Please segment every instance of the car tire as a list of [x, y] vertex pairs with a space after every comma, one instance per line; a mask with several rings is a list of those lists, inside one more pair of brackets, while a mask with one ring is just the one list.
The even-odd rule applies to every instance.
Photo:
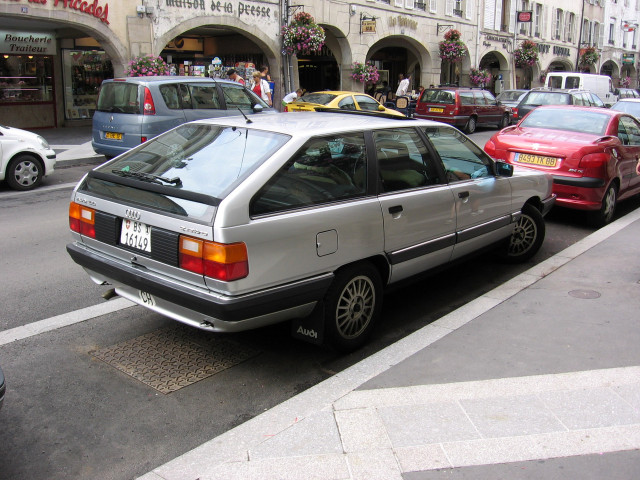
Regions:
[[544, 240], [546, 231], [545, 222], [541, 212], [537, 208], [530, 204], [525, 204], [522, 209], [521, 214], [515, 225], [512, 233], [505, 244], [500, 254], [504, 262], [511, 263], [520, 263], [528, 260], [534, 256], [540, 248]]
[[618, 191], [615, 183], [611, 183], [605, 193], [602, 200], [600, 209], [589, 213], [589, 221], [592, 226], [599, 228], [611, 222], [613, 218], [617, 201], [617, 195]]
[[8, 185], [13, 189], [23, 191], [32, 189], [36, 187], [41, 183], [43, 175], [43, 165], [31, 155], [21, 154], [12, 159], [8, 164], [5, 177]]
[[499, 124], [498, 123], [498, 128], [501, 129], [503, 129], [510, 125], [510, 117], [508, 114], [504, 114], [506, 115], [503, 115]]
[[476, 118], [472, 116], [471, 116], [466, 124], [464, 129], [465, 133], [470, 134], [474, 133], [476, 129], [477, 123]]
[[362, 346], [367, 341], [380, 314], [382, 306], [382, 284], [379, 272], [374, 266], [368, 263], [359, 263], [346, 268], [338, 272], [325, 297], [324, 306], [325, 341], [331, 347], [342, 352], [350, 352]]

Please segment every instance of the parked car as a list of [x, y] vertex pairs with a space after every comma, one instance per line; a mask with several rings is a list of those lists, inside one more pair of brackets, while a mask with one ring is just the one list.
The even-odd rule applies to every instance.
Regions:
[[640, 94], [637, 90], [629, 88], [619, 88], [615, 91], [618, 96], [618, 100], [632, 98], [640, 98]]
[[[529, 90], [527, 89], [515, 89], [513, 90], [503, 90], [500, 94], [496, 96], [496, 100], [502, 104], [512, 109], [516, 107], [520, 101]], [[513, 118], [510, 119], [513, 121]]]
[[611, 108], [613, 110], [622, 112], [627, 113], [633, 116], [640, 121], [640, 98], [624, 98], [615, 103]]
[[556, 89], [565, 89], [569, 90], [573, 89], [589, 91], [598, 96], [604, 103], [608, 108], [618, 100], [616, 90], [613, 86], [611, 77], [607, 75], [603, 75], [577, 72], [554, 71], [547, 74], [545, 81], [545, 87]]
[[640, 157], [640, 123], [632, 116], [615, 110], [572, 106], [541, 106], [530, 113], [517, 125], [503, 130], [492, 137], [485, 145], [484, 150], [495, 159], [553, 174], [554, 182], [553, 190], [557, 197], [557, 205], [589, 212], [590, 219], [597, 227], [612, 221], [616, 203], [640, 192], [640, 177], [636, 172], [636, 166]]
[[322, 91], [320, 92], [308, 93], [291, 103], [287, 104], [286, 111], [291, 112], [314, 111], [321, 108], [338, 109], [342, 110], [361, 111], [379, 112], [399, 116], [405, 116], [405, 115], [393, 109], [387, 108], [381, 104], [374, 98], [364, 93], [341, 91]]
[[29, 190], [39, 186], [44, 177], [53, 173], [56, 162], [56, 154], [43, 137], [34, 133], [21, 129], [0, 125], [0, 180], [5, 180], [9, 187], [16, 190]]
[[235, 332], [293, 319], [293, 332], [307, 340], [327, 343], [340, 350], [353, 350], [364, 343], [381, 314], [382, 294], [387, 286], [493, 246], [510, 262], [527, 260], [537, 252], [545, 235], [544, 215], [553, 203], [551, 176], [525, 168], [513, 176], [513, 166], [494, 161], [458, 130], [440, 123], [340, 110], [333, 112], [282, 113], [252, 117], [250, 124], [241, 117], [210, 119], [182, 125], [90, 171], [72, 192], [69, 217], [73, 240], [66, 248], [74, 261], [84, 267], [94, 282], [112, 284], [117, 294], [181, 322], [213, 332]]
[[590, 91], [574, 89], [563, 89], [535, 88], [528, 92], [522, 99], [517, 106], [512, 109], [513, 119], [516, 123], [532, 110], [542, 105], [578, 105], [585, 106], [606, 107], [601, 99]]
[[232, 81], [199, 77], [158, 76], [154, 77], [132, 77], [109, 79], [102, 82], [92, 123], [92, 145], [95, 152], [110, 158], [120, 154], [176, 126], [190, 121], [204, 118], [246, 115], [263, 112], [274, 112], [267, 104], [251, 91], [240, 84]]
[[510, 124], [510, 108], [500, 103], [490, 92], [477, 88], [451, 87], [426, 88], [418, 100], [415, 108], [414, 117], [443, 122], [457, 127], [468, 133], [473, 133], [478, 125], [485, 126], [489, 125], [504, 128]]

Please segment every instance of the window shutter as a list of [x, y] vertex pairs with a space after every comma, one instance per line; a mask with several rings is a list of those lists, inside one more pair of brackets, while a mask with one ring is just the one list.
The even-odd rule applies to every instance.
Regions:
[[410, 10], [414, 9], [415, 5], [415, 0], [405, 0], [405, 8]]
[[429, 0], [429, 9], [430, 13], [437, 13], [437, 0]]
[[446, 0], [445, 9], [445, 15], [449, 16], [453, 16], [454, 4], [454, 0]]
[[494, 20], [495, 24], [494, 29], [498, 31], [501, 31], [502, 11], [502, 5], [501, 0], [498, 0], [495, 4], [495, 16]]
[[484, 29], [495, 29], [495, 0], [486, 0], [484, 7]]
[[508, 30], [510, 33], [514, 33], [515, 29], [516, 4], [515, 0], [514, 2], [510, 2], [510, 6], [508, 22], [509, 27]]
[[598, 48], [602, 48], [603, 43], [604, 33], [605, 24], [603, 23], [599, 25], [599, 30], [597, 33], [597, 46]]
[[402, 0], [395, 0], [395, 6], [398, 7], [403, 7], [404, 5], [404, 1]]
[[473, 15], [473, 1], [471, 0], [466, 0], [465, 11], [465, 15], [466, 19], [471, 20]]

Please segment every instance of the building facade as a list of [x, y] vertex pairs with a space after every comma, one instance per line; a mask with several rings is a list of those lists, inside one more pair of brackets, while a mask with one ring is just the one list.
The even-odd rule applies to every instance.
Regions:
[[[496, 92], [509, 88], [529, 88], [541, 85], [548, 70], [584, 70], [611, 75], [616, 86], [622, 79], [637, 88], [637, 30], [640, 0], [568, 0], [561, 3], [548, 0], [355, 0], [141, 0], [138, 4], [122, 0], [0, 0], [0, 122], [24, 128], [50, 127], [90, 122], [101, 80], [125, 74], [130, 59], [142, 55], [161, 56], [171, 67], [172, 74], [223, 77], [230, 67], [249, 77], [252, 69], [268, 65], [274, 86], [275, 106], [283, 95], [300, 86], [309, 91], [335, 89], [363, 91], [375, 88], [352, 79], [353, 62], [374, 64], [394, 91], [400, 74], [411, 76], [410, 90], [441, 84], [470, 85], [469, 71], [475, 68], [491, 71], [492, 81], [484, 87]], [[282, 53], [281, 28], [302, 10], [312, 16], [327, 36], [322, 51], [289, 56]], [[452, 61], [440, 58], [439, 44], [455, 31], [464, 45], [464, 54]], [[539, 57], [532, 65], [516, 65], [513, 52], [526, 41], [536, 43]], [[581, 64], [582, 53], [593, 46], [600, 56], [595, 63]]]

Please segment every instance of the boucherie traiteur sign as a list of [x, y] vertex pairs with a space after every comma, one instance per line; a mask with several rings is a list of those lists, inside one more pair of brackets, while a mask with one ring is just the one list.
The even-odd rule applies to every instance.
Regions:
[[108, 3], [104, 4], [104, 6], [100, 5], [100, 0], [21, 0], [4, 0], [5, 2], [20, 3], [36, 4], [40, 5], [53, 4], [53, 7], [72, 9], [92, 16], [97, 18], [105, 24], [109, 24], [108, 17]]
[[35, 54], [56, 55], [56, 42], [54, 37], [50, 33], [27, 32], [17, 32], [4, 30], [0, 30], [0, 53], [25, 54]]

